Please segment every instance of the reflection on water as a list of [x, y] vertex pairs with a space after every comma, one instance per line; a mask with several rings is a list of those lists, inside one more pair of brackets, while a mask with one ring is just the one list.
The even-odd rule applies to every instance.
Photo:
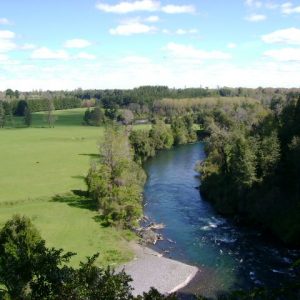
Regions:
[[210, 289], [207, 294], [211, 294], [211, 290], [227, 290], [231, 288], [250, 287], [262, 285], [276, 285], [286, 279], [294, 276], [293, 271], [290, 267], [291, 263], [299, 256], [299, 251], [288, 249], [272, 244], [256, 231], [237, 227], [230, 221], [217, 214], [208, 202], [204, 201], [197, 188], [201, 182], [194, 169], [196, 161], [205, 159], [202, 143], [181, 146], [171, 150], [160, 152], [156, 157], [149, 160], [145, 165], [148, 177], [144, 192], [145, 200], [145, 214], [152, 220], [167, 225], [163, 232], [165, 240], [158, 243], [155, 247], [170, 257], [188, 263], [197, 265], [202, 269], [207, 282], [200, 290]]

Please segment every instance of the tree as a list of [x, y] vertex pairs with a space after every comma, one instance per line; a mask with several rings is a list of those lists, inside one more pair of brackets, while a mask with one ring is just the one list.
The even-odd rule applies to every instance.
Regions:
[[174, 140], [172, 132], [170, 128], [162, 121], [158, 121], [152, 128], [150, 131], [149, 135], [150, 137], [153, 141], [154, 148], [158, 150], [171, 148], [173, 146]]
[[16, 99], [18, 99], [20, 95], [20, 92], [17, 90], [15, 90], [14, 95]]
[[99, 126], [104, 124], [105, 122], [105, 116], [101, 108], [100, 107], [96, 107], [92, 110], [91, 111], [89, 107], [85, 112], [84, 117], [84, 123], [91, 126]]
[[92, 165], [87, 176], [86, 181], [89, 193], [96, 202], [108, 224], [114, 224], [126, 227], [136, 225], [138, 218], [142, 215], [141, 198], [142, 188], [145, 181], [145, 175], [143, 169], [133, 159], [133, 152], [130, 145], [126, 131], [120, 126], [112, 125], [105, 129], [103, 142], [99, 145], [100, 153], [100, 160]]
[[233, 136], [232, 141], [231, 139], [232, 146], [230, 150], [229, 159], [229, 175], [231, 179], [236, 185], [236, 189], [239, 191], [242, 189], [251, 187], [253, 183], [256, 179], [256, 168], [255, 153], [248, 140], [241, 135]]
[[11, 89], [7, 89], [5, 92], [6, 97], [9, 97], [10, 99], [14, 97], [15, 94], [13, 90]]
[[134, 156], [135, 161], [142, 162], [144, 162], [147, 158], [152, 157], [155, 155], [155, 150], [152, 139], [149, 136], [149, 131], [147, 130], [133, 130], [130, 135], [130, 142], [134, 150], [135, 155]]
[[121, 121], [124, 125], [128, 125], [133, 123], [134, 119], [134, 115], [132, 111], [128, 109], [124, 109], [124, 111], [123, 109], [118, 117], [118, 120]]
[[20, 102], [19, 100], [16, 108], [14, 112], [15, 115], [20, 116], [24, 116], [25, 114], [25, 110], [28, 106], [28, 103], [24, 100], [20, 100]]
[[28, 127], [30, 127], [32, 123], [32, 116], [31, 109], [28, 107], [26, 107], [24, 113], [24, 124]]
[[14, 299], [23, 299], [30, 285], [30, 282], [34, 274], [34, 268], [37, 262], [37, 257], [43, 247], [43, 242], [40, 235], [28, 218], [16, 215], [6, 223], [0, 233], [0, 283], [4, 284], [9, 295]]
[[67, 265], [74, 253], [64, 253], [62, 249], [47, 248], [44, 241], [35, 227], [27, 217], [15, 216], [6, 223], [0, 233], [0, 283], [5, 289], [0, 292], [1, 299], [11, 299], [54, 300], [63, 299], [92, 300], [96, 299], [103, 300], [132, 300], [133, 297], [131, 293], [132, 289], [129, 284], [131, 280], [130, 276], [122, 272], [116, 274], [111, 268], [103, 269], [95, 266], [95, 261], [99, 255], [97, 254], [87, 259], [87, 262], [81, 263], [79, 268], [75, 269]]
[[46, 101], [46, 105], [45, 120], [47, 123], [49, 127], [54, 127], [54, 124], [56, 120], [56, 116], [54, 114], [55, 108], [53, 100], [49, 98], [50, 99], [43, 100]]
[[3, 104], [4, 103], [0, 102], [0, 128], [3, 128], [5, 124], [6, 119], [5, 112], [3, 105]]

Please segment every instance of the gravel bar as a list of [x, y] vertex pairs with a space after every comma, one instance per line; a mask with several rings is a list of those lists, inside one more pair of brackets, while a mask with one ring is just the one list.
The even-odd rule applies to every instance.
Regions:
[[198, 267], [191, 266], [178, 261], [163, 257], [162, 255], [149, 248], [134, 244], [135, 257], [134, 260], [119, 267], [117, 271], [123, 270], [132, 277], [133, 281], [131, 285], [134, 289], [133, 294], [136, 296], [148, 291], [152, 287], [156, 288], [161, 294], [170, 294], [186, 286], [196, 275], [199, 271]]

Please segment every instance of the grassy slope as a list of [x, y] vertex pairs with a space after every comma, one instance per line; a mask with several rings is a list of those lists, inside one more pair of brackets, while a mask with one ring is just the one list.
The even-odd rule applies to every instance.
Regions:
[[[46, 125], [43, 121], [43, 113], [34, 114], [33, 128], [21, 128], [17, 129], [7, 128], [0, 131], [0, 164], [1, 168], [0, 177], [0, 225], [14, 214], [19, 213], [30, 216], [50, 246], [61, 247], [67, 251], [73, 251], [78, 253], [78, 257], [72, 260], [75, 265], [86, 256], [97, 252], [101, 253], [100, 263], [118, 263], [130, 259], [132, 254], [123, 238], [133, 237], [130, 233], [109, 228], [103, 228], [97, 221], [97, 213], [87, 201], [72, 194], [70, 190], [85, 190], [85, 185], [83, 179], [88, 169], [90, 160], [97, 152], [97, 143], [101, 138], [104, 128], [88, 127], [81, 125], [84, 110], [80, 109], [56, 112], [58, 118], [54, 128], [41, 128]], [[53, 201], [55, 194], [65, 194], [57, 200]], [[17, 119], [15, 123], [20, 124], [23, 120]]]

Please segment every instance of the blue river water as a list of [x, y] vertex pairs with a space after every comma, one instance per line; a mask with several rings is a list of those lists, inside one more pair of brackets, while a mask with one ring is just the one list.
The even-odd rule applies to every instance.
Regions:
[[285, 248], [276, 244], [265, 236], [254, 230], [238, 227], [231, 221], [219, 215], [208, 202], [204, 200], [199, 191], [200, 179], [194, 168], [197, 161], [205, 159], [204, 147], [202, 143], [198, 143], [176, 147], [167, 151], [162, 151], [156, 156], [145, 163], [144, 167], [148, 176], [144, 191], [144, 213], [152, 221], [165, 224], [166, 227], [161, 231], [165, 239], [157, 243], [154, 248], [167, 256], [180, 261], [199, 266], [203, 275], [198, 284], [197, 290], [208, 296], [212, 296], [221, 291], [227, 291], [232, 289], [257, 287], [262, 285], [275, 286], [287, 279], [293, 278], [294, 274], [291, 264], [299, 255], [299, 251]]

